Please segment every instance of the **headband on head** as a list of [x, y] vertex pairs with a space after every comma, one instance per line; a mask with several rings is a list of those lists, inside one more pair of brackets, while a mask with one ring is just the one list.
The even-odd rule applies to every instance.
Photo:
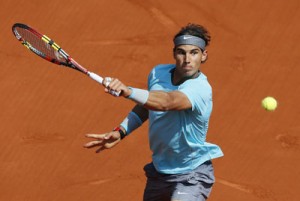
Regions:
[[183, 35], [179, 36], [174, 39], [174, 43], [175, 47], [179, 45], [193, 45], [198, 47], [203, 50], [205, 50], [206, 42], [201, 38], [195, 36], [189, 35]]

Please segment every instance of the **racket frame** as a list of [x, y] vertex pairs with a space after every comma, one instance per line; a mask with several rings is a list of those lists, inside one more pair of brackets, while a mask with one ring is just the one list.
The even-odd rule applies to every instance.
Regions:
[[[96, 81], [101, 84], [103, 83], [103, 78], [100, 76], [94, 73], [89, 71], [77, 62], [57, 44], [51, 39], [47, 36], [40, 33], [34, 29], [24, 24], [20, 23], [15, 23], [12, 27], [13, 34], [14, 34], [17, 39], [18, 40], [28, 49], [40, 57], [48, 61], [58, 65], [62, 65], [74, 69], [83, 73], [87, 75]], [[46, 55], [42, 52], [37, 49], [28, 42], [22, 36], [17, 30], [17, 28], [20, 28], [25, 29], [30, 32], [49, 45], [61, 55], [66, 61], [67, 62], [62, 62], [54, 58], [50, 57]], [[113, 90], [112, 94], [116, 96], [119, 96], [120, 92], [114, 92]]]

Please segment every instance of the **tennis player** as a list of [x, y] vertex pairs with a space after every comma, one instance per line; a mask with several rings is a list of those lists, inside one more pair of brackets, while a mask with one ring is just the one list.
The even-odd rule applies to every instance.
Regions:
[[144, 170], [147, 177], [147, 181], [144, 193], [144, 201], [205, 201], [209, 196], [215, 181], [213, 164], [210, 160], [223, 156], [222, 150], [217, 145], [206, 142], [206, 138], [208, 127], [213, 105], [212, 98], [212, 89], [207, 78], [201, 71], [200, 67], [207, 60], [208, 54], [207, 47], [210, 42], [210, 36], [206, 28], [200, 25], [194, 24], [188, 24], [179, 31], [174, 37], [174, 46], [173, 53], [176, 64], [161, 64], [153, 68], [148, 77], [148, 90], [128, 86], [116, 78], [105, 78], [104, 84], [106, 93], [115, 94], [114, 91], [120, 92], [122, 96], [137, 103], [124, 120], [112, 131], [102, 134], [87, 134], [86, 136], [94, 139], [84, 145], [88, 148], [97, 147], [101, 150], [113, 147], [149, 119], [149, 141], [152, 154], [152, 162], [144, 166]]

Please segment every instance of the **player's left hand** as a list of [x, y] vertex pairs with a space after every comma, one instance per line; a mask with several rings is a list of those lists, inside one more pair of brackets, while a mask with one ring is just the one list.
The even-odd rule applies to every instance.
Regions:
[[105, 92], [115, 96], [116, 92], [119, 93], [120, 96], [127, 97], [131, 94], [131, 89], [130, 89], [118, 79], [117, 78], [105, 77], [103, 83], [103, 84], [105, 87]]
[[109, 149], [113, 147], [119, 143], [121, 139], [120, 134], [118, 131], [113, 131], [103, 134], [86, 134], [86, 137], [91, 138], [95, 139], [94, 140], [89, 142], [84, 145], [85, 148], [89, 148], [98, 147], [98, 148], [96, 151], [97, 153], [105, 149]]

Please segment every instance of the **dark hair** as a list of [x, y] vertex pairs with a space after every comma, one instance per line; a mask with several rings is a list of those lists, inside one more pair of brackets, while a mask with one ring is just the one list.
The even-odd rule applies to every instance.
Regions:
[[173, 41], [174, 41], [176, 37], [183, 35], [190, 35], [202, 38], [205, 42], [207, 47], [209, 45], [211, 38], [211, 37], [207, 29], [204, 27], [200, 25], [191, 23], [189, 23], [184, 27], [182, 27], [180, 31], [174, 36]]

